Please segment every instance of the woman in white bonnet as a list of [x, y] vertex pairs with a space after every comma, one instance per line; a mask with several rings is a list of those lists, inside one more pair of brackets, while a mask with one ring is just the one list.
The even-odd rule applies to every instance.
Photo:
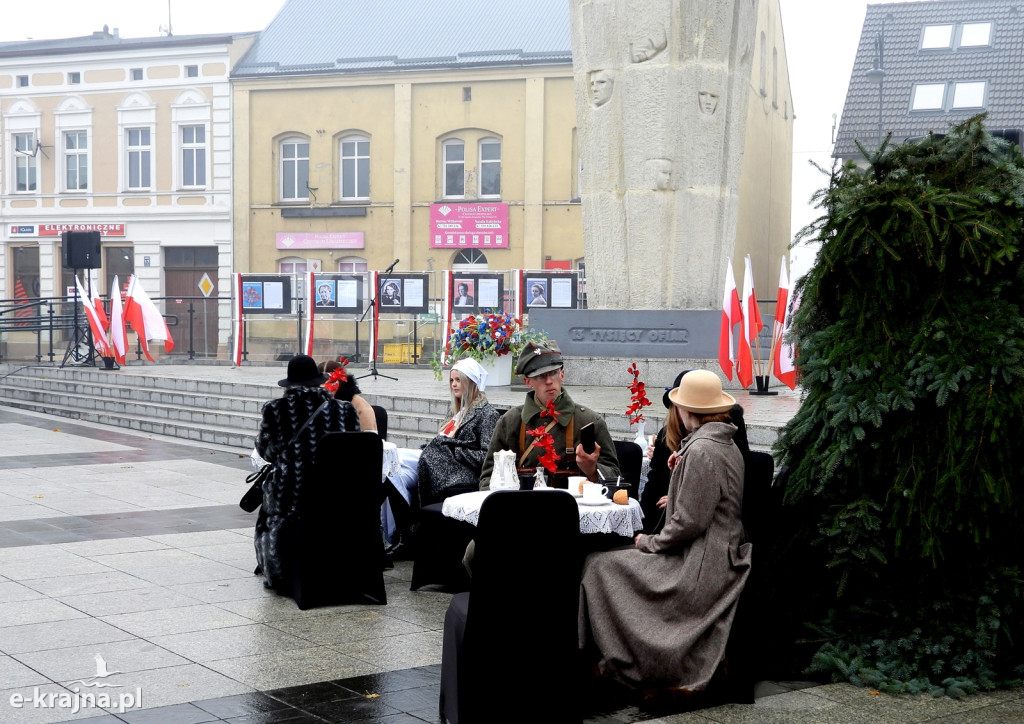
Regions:
[[[402, 470], [389, 479], [410, 509], [398, 510], [401, 505], [392, 494], [388, 496], [399, 531], [404, 528], [403, 519], [411, 520], [411, 507], [420, 507], [439, 502], [452, 495], [478, 490], [480, 473], [495, 426], [500, 415], [488, 401], [485, 395], [487, 372], [476, 360], [468, 357], [458, 360], [452, 367], [449, 381], [452, 397], [452, 411], [436, 436], [420, 450], [401, 448], [399, 452], [402, 463]], [[389, 520], [385, 536], [394, 543], [394, 523]], [[413, 504], [413, 496], [418, 491], [418, 504]]]

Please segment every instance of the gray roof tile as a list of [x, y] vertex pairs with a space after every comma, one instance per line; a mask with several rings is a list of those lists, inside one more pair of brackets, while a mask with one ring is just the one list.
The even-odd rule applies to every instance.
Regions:
[[235, 68], [234, 77], [327, 72], [350, 72], [550, 63], [571, 63], [571, 43], [567, 0], [503, 0], [499, 1], [465, 0], [288, 0]]
[[[834, 150], [835, 156], [850, 157], [859, 155], [854, 140], [859, 139], [869, 151], [877, 145], [879, 118], [879, 85], [866, 79], [866, 72], [874, 66], [876, 34], [884, 29], [883, 67], [886, 72], [882, 85], [882, 132], [892, 131], [894, 140], [923, 135], [930, 131], [941, 132], [981, 111], [977, 109], [924, 112], [910, 110], [914, 84], [962, 81], [986, 81], [987, 127], [991, 129], [1020, 128], [1024, 125], [1024, 11], [1019, 0], [939, 0], [934, 2], [888, 3], [868, 6]], [[990, 45], [985, 47], [942, 50], [919, 50], [924, 25], [984, 21], [993, 22]]]

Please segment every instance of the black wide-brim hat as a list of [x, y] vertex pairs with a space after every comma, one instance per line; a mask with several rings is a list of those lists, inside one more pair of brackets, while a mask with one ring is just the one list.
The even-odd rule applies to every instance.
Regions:
[[300, 386], [317, 387], [328, 381], [329, 375], [320, 372], [314, 359], [306, 355], [296, 355], [289, 360], [287, 371], [289, 375], [284, 379], [278, 381], [278, 385], [284, 387]]

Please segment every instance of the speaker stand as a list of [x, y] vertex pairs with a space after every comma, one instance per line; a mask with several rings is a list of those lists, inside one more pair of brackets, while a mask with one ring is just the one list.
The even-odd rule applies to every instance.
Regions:
[[[79, 305], [91, 301], [79, 299], [78, 290], [76, 286], [73, 316], [73, 332], [60, 366], [62, 368], [68, 365], [79, 366], [95, 366], [96, 352], [92, 341], [91, 330], [87, 320], [84, 326], [79, 323]], [[89, 293], [91, 299], [91, 273], [86, 278], [89, 286]], [[76, 278], [79, 270], [75, 268]]]

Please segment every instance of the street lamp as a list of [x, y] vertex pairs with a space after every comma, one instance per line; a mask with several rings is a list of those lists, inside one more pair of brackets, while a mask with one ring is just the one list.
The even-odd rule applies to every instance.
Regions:
[[883, 83], [886, 73], [883, 67], [883, 54], [884, 20], [883, 23], [883, 29], [877, 33], [875, 41], [875, 56], [873, 62], [873, 67], [864, 74], [867, 80], [878, 85], [879, 98], [878, 109], [878, 140], [879, 146], [881, 146], [883, 135], [883, 102], [882, 97]]

